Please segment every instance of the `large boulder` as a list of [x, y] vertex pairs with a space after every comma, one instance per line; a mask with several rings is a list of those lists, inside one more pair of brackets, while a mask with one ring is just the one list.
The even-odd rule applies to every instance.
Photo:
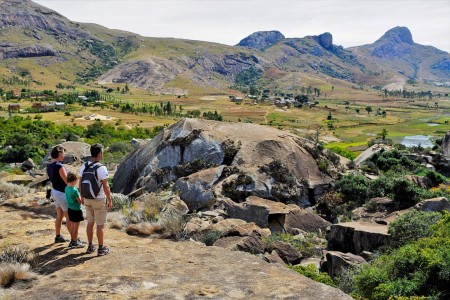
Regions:
[[325, 267], [328, 273], [332, 278], [338, 277], [338, 276], [342, 275], [343, 271], [349, 267], [364, 263], [367, 261], [363, 257], [355, 255], [351, 253], [344, 253], [337, 251], [326, 251], [325, 260], [322, 266], [326, 266]]
[[227, 212], [230, 217], [244, 220], [248, 222], [254, 222], [259, 226], [263, 228], [269, 228], [273, 232], [285, 232], [294, 233], [294, 230], [301, 229], [299, 230], [317, 232], [320, 230], [324, 230], [331, 224], [327, 221], [318, 216], [307, 211], [293, 204], [288, 205], [254, 196], [249, 196], [244, 203], [236, 203], [230, 200], [224, 200], [223, 202]]
[[[330, 183], [332, 179], [326, 174], [320, 171], [315, 158], [314, 145], [306, 140], [274, 128], [252, 124], [241, 124], [192, 119], [184, 119], [165, 129], [148, 143], [139, 147], [126, 157], [119, 166], [113, 179], [113, 192], [127, 194], [143, 186], [148, 191], [154, 191], [169, 183], [198, 172], [202, 170], [222, 165], [226, 165], [227, 170], [223, 170], [221, 178], [216, 183], [208, 179], [196, 187], [198, 191], [212, 184], [215, 191], [234, 194], [243, 199], [251, 195], [261, 196], [279, 201], [287, 201], [307, 204], [308, 184], [312, 189], [316, 186]], [[185, 192], [189, 190], [186, 183], [194, 181], [196, 177], [192, 177], [184, 181]], [[276, 172], [272, 166], [278, 166], [282, 168], [283, 174]], [[222, 183], [226, 187], [217, 189]], [[179, 185], [184, 186], [180, 180]]]
[[[64, 142], [59, 145], [66, 149], [65, 155], [63, 163], [66, 164], [82, 163], [87, 160], [91, 158], [90, 151], [90, 144], [85, 143], [81, 142], [67, 141], [69, 142]], [[41, 169], [44, 169], [51, 160], [51, 149], [45, 156], [41, 165]]]
[[251, 253], [256, 254], [263, 254], [265, 251], [266, 245], [263, 239], [268, 237], [271, 233], [259, 228], [255, 223], [248, 223], [246, 224], [238, 225], [221, 234], [220, 238], [213, 244], [216, 246], [225, 248], [236, 251], [242, 251]]
[[445, 158], [450, 159], [450, 131], [446, 133], [443, 141], [441, 147], [443, 153]]
[[302, 254], [294, 247], [288, 243], [281, 241], [275, 241], [271, 243], [270, 243], [268, 247], [269, 252], [275, 251], [278, 255], [286, 264], [290, 264], [295, 265], [299, 263], [302, 257]]
[[204, 208], [210, 208], [215, 201], [215, 198], [211, 189], [212, 185], [217, 182], [221, 175], [223, 170], [223, 165], [218, 167], [200, 171], [191, 175], [186, 177], [180, 178], [175, 182], [174, 188], [180, 192], [180, 197], [188, 206], [190, 210], [198, 210]]
[[384, 225], [366, 222], [345, 222], [347, 223], [333, 224], [327, 234], [327, 238], [329, 245], [329, 249], [344, 252], [350, 252], [357, 255], [363, 251], [373, 251], [389, 243], [390, 239], [390, 235], [387, 233], [388, 227]]
[[449, 211], [450, 213], [450, 203], [448, 199], [444, 197], [440, 197], [436, 198], [433, 198], [424, 200], [416, 204], [415, 208], [419, 210], [426, 211], [431, 211], [438, 212]]

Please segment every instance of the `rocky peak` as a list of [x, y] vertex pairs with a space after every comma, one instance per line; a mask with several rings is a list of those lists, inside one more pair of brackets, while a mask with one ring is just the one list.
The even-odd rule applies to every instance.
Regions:
[[378, 57], [385, 59], [392, 59], [405, 57], [411, 53], [411, 49], [414, 45], [411, 33], [408, 28], [404, 27], [396, 27], [389, 30], [379, 39], [372, 45], [372, 55]]
[[255, 49], [261, 50], [271, 46], [275, 44], [281, 40], [285, 39], [284, 35], [278, 31], [260, 31], [258, 32], [252, 33], [252, 34], [242, 40], [238, 43], [238, 46], [242, 46]]
[[402, 27], [398, 26], [396, 27], [391, 29], [386, 32], [377, 42], [380, 41], [388, 41], [398, 43], [406, 43], [411, 45], [414, 44], [410, 30], [406, 27]]
[[69, 19], [50, 9], [28, 0], [4, 0], [0, 2], [0, 28], [15, 27], [33, 29], [40, 29], [51, 32], [56, 32], [80, 36], [87, 38], [89, 36], [87, 32], [83, 32], [75, 27]]
[[332, 47], [333, 43], [333, 41], [332, 34], [326, 32], [322, 34], [314, 37], [317, 42], [324, 48], [326, 49], [330, 49]]

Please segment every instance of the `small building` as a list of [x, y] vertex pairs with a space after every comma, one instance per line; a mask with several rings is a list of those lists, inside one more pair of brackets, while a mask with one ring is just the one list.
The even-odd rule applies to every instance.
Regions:
[[44, 108], [41, 102], [34, 102], [32, 105], [32, 109], [38, 110], [42, 110]]
[[83, 101], [87, 101], [89, 99], [85, 96], [78, 96], [78, 99]]
[[63, 102], [55, 102], [55, 105], [57, 109], [65, 109], [65, 103]]
[[10, 103], [8, 106], [8, 111], [20, 111], [21, 108], [19, 103]]

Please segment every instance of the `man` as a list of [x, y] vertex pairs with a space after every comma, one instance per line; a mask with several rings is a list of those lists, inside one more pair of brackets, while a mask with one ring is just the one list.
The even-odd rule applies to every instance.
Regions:
[[[108, 172], [105, 166], [104, 166], [99, 163], [103, 158], [104, 147], [100, 144], [93, 144], [90, 149], [91, 157], [90, 162], [83, 164], [79, 174], [81, 178], [79, 186], [82, 201], [84, 201], [86, 209], [87, 225], [86, 231], [89, 245], [86, 253], [92, 253], [97, 249], [93, 244], [94, 225], [97, 223], [96, 231], [98, 242], [98, 248], [97, 252], [98, 256], [102, 256], [108, 254], [110, 250], [108, 247], [104, 246], [104, 226], [106, 222], [107, 210], [111, 209], [112, 203], [110, 188], [108, 182]], [[89, 180], [89, 171], [95, 175], [96, 181]], [[98, 194], [95, 193], [97, 183], [98, 185]], [[85, 196], [89, 194], [93, 196]]]

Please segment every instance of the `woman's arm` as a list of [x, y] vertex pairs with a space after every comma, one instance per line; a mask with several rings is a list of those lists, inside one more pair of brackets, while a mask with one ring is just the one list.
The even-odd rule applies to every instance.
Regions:
[[63, 167], [62, 166], [59, 170], [59, 174], [60, 176], [67, 185], [67, 172], [65, 168]]

